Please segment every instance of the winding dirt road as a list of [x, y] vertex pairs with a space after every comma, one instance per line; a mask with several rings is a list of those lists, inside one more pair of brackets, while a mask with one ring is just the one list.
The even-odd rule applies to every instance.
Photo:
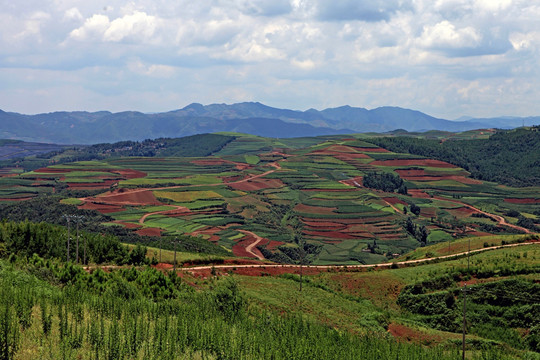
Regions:
[[533, 233], [530, 230], [520, 226], [508, 223], [505, 218], [499, 215], [492, 214], [481, 210], [473, 206], [460, 201], [451, 200], [439, 197], [435, 197], [436, 199], [446, 201], [450, 201], [463, 206], [478, 213], [482, 214], [496, 221], [500, 225], [506, 226], [523, 232], [529, 234]]
[[[370, 268], [377, 268], [375, 267], [385, 268], [397, 265], [402, 265], [415, 264], [458, 257], [469, 254], [469, 251], [459, 253], [429, 258], [420, 259], [396, 262], [363, 265], [303, 265], [303, 267], [322, 270], [333, 269], [347, 269]], [[251, 264], [249, 265], [221, 265], [199, 266], [182, 268], [176, 269], [179, 271], [187, 271], [192, 272], [208, 270], [213, 268], [218, 269], [250, 268], [289, 268], [293, 269], [300, 268], [300, 265], [280, 264], [265, 264], [255, 265]], [[471, 249], [470, 254], [503, 248], [534, 244], [538, 245], [540, 243], [536, 241], [532, 242], [528, 242], [496, 246], [472, 250]]]
[[253, 250], [260, 242], [264, 240], [263, 238], [256, 234], [250, 231], [244, 230], [237, 230], [247, 235], [253, 236], [256, 240], [245, 248], [245, 250], [249, 253], [253, 255], [260, 260], [264, 260], [265, 259], [262, 255], [255, 252]]

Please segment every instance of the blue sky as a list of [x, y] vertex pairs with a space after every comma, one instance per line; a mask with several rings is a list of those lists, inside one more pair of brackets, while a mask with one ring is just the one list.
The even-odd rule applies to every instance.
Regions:
[[207, 104], [258, 101], [271, 106], [302, 110], [347, 105], [370, 108], [387, 105], [404, 107], [422, 111], [434, 116], [452, 119], [465, 115], [484, 117], [503, 115], [530, 116], [540, 113], [540, 0], [266, 0], [177, 0], [93, 1], [65, 0], [0, 0], [0, 109], [30, 114], [63, 110], [96, 110], [158, 112], [181, 108], [192, 102]]

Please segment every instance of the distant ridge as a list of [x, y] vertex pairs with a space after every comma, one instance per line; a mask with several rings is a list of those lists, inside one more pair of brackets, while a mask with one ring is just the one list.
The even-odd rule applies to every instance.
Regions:
[[481, 128], [512, 128], [522, 126], [540, 124], [540, 117], [519, 118], [515, 117], [504, 117], [484, 119], [472, 119], [465, 121], [453, 121], [436, 118], [418, 111], [388, 106], [369, 110], [362, 108], [346, 106], [321, 110], [311, 109], [304, 111], [274, 108], [257, 102], [244, 102], [235, 104], [215, 104], [205, 105], [194, 103], [180, 109], [168, 112], [149, 114], [133, 111], [113, 113], [107, 111], [91, 112], [57, 112], [34, 115], [26, 115], [0, 111], [0, 138], [63, 144], [88, 144], [163, 137], [179, 137], [197, 134], [224, 131], [240, 132], [267, 137], [294, 137], [328, 135], [358, 132], [386, 132], [398, 129], [409, 131], [419, 131], [440, 130], [457, 132]]

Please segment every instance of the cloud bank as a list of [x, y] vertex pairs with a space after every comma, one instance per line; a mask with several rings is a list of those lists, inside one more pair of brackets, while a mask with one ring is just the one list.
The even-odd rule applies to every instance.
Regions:
[[259, 101], [272, 106], [299, 109], [332, 107], [347, 104], [368, 108], [391, 105], [421, 110], [435, 116], [454, 118], [461, 116], [540, 115], [539, 59], [540, 43], [540, 5], [537, 1], [515, 0], [381, 0], [366, 1], [294, 0], [203, 0], [195, 1], [135, 0], [128, 3], [116, 0], [79, 1], [30, 0], [4, 4], [0, 10], [0, 109], [29, 113], [61, 110], [164, 111], [182, 107], [191, 102], [209, 103]]

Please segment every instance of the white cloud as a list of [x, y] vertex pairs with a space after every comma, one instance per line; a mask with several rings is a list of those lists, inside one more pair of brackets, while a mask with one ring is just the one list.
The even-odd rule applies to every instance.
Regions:
[[69, 21], [73, 20], [78, 21], [82, 20], [83, 18], [82, 14], [81, 13], [78, 8], [74, 7], [65, 11], [63, 19]]
[[101, 38], [105, 31], [109, 28], [110, 24], [109, 18], [104, 15], [97, 14], [86, 20], [83, 26], [77, 29], [73, 30], [70, 34], [70, 38], [83, 41], [92, 39]]
[[[26, 0], [6, 3], [0, 10], [0, 80], [4, 89], [11, 90], [9, 97], [0, 98], [0, 108], [25, 103], [45, 111], [58, 110], [62, 101], [89, 107], [157, 111], [178, 107], [182, 101], [215, 102], [250, 99], [295, 108], [333, 106], [345, 104], [370, 107], [388, 104], [414, 108], [440, 116], [457, 117], [465, 113], [489, 115], [498, 111], [502, 96], [506, 107], [516, 104], [515, 114], [540, 112], [540, 99], [538, 55], [540, 48], [540, 7], [535, 0], [375, 0], [370, 2], [354, 0], [333, 1], [329, 0], [179, 0], [174, 2], [163, 0], [69, 0]], [[65, 100], [33, 102], [24, 100], [39, 95], [38, 88], [65, 96], [75, 84], [81, 88]], [[42, 78], [57, 82], [57, 86], [48, 86], [38, 79]], [[79, 97], [93, 92], [92, 103]], [[481, 97], [472, 84], [483, 90]], [[158, 91], [160, 96], [151, 96], [151, 91]], [[23, 76], [29, 72], [33, 74], [31, 79]]]
[[518, 51], [536, 49], [540, 48], [540, 32], [531, 32], [527, 33], [512, 33], [509, 39], [514, 49]]
[[509, 8], [512, 4], [512, 0], [476, 0], [475, 2], [475, 6], [480, 9], [484, 11], [493, 12], [498, 12]]
[[166, 65], [156, 64], [146, 64], [138, 59], [128, 62], [128, 69], [134, 73], [142, 75], [147, 76], [158, 78], [169, 78], [175, 75], [177, 71], [175, 67]]
[[121, 41], [127, 38], [142, 40], [149, 40], [155, 32], [157, 20], [155, 16], [150, 16], [143, 12], [136, 12], [131, 15], [125, 15], [124, 17], [113, 20], [110, 25], [103, 35], [104, 40], [116, 42]]
[[477, 32], [474, 28], [470, 26], [458, 29], [451, 23], [448, 21], [444, 20], [432, 26], [428, 25], [424, 26], [419, 42], [421, 46], [428, 48], [442, 49], [449, 48], [474, 47], [479, 45], [482, 39], [482, 35]]
[[292, 65], [299, 68], [303, 70], [311, 70], [315, 68], [316, 67], [316, 63], [313, 61], [309, 59], [304, 60], [292, 59], [291, 62]]
[[110, 21], [108, 16], [99, 14], [94, 15], [85, 21], [84, 25], [74, 30], [70, 34], [71, 38], [77, 40], [90, 40], [110, 42], [119, 42], [125, 40], [130, 40], [140, 42], [148, 41], [154, 35], [158, 23], [158, 19], [143, 12], [135, 12], [131, 14]]

